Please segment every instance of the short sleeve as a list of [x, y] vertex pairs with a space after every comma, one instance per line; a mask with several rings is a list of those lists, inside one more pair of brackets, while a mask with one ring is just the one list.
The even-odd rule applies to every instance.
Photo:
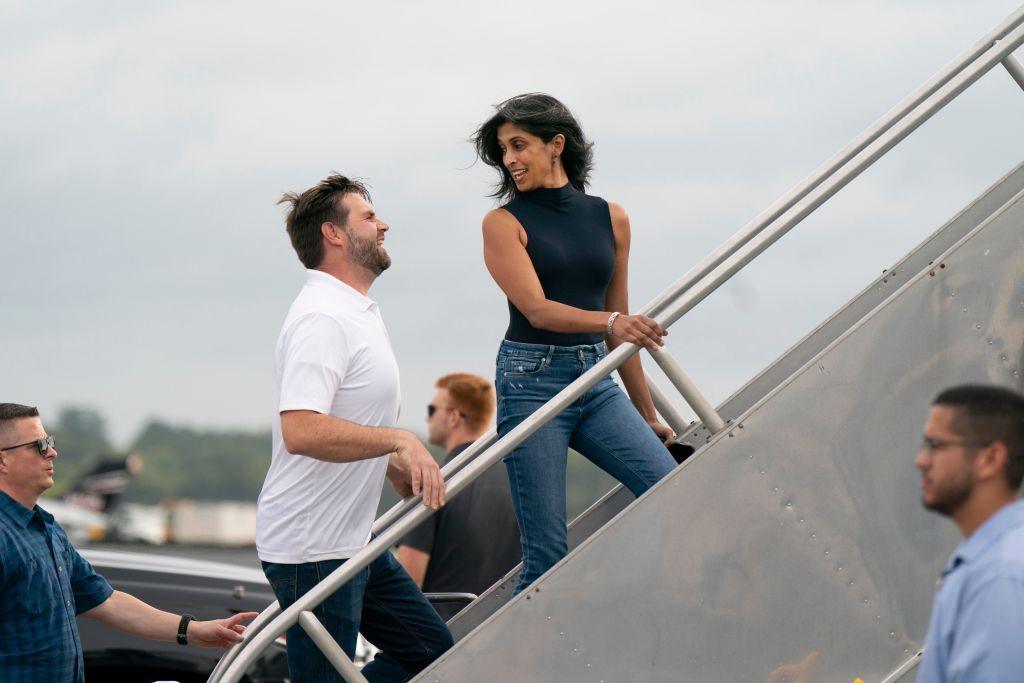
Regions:
[[432, 553], [434, 544], [436, 528], [443, 510], [436, 512], [409, 532], [399, 541], [399, 545], [408, 546], [428, 554]]
[[315, 314], [298, 319], [287, 331], [282, 359], [280, 400], [278, 407], [279, 412], [291, 410], [309, 410], [324, 414], [329, 414], [336, 393], [346, 373], [349, 363], [349, 349], [343, 328], [337, 320], [323, 314]]
[[70, 581], [75, 602], [75, 613], [80, 614], [90, 610], [102, 604], [112, 595], [113, 589], [105, 578], [94, 570], [91, 564], [65, 539], [69, 569], [71, 574]]
[[1020, 577], [996, 577], [984, 583], [964, 598], [956, 629], [956, 636], [949, 655], [948, 680], [960, 683], [1008, 683], [1019, 681], [1024, 667], [1024, 648], [1020, 648], [1020, 639], [1024, 629], [1024, 580]]

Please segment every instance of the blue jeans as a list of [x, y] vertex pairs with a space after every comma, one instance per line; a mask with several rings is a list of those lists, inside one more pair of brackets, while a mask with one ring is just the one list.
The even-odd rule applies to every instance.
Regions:
[[[566, 464], [568, 447], [576, 450], [639, 496], [677, 466], [667, 449], [611, 377], [607, 377], [505, 457], [515, 511], [519, 523], [523, 553], [523, 568], [514, 593], [519, 593], [564, 557], [567, 552], [566, 489]], [[604, 344], [563, 347], [505, 341], [501, 345], [497, 360], [496, 378], [498, 435], [504, 436], [559, 392], [602, 359], [607, 351]]]
[[[445, 624], [406, 572], [390, 552], [386, 552], [312, 611], [351, 659], [355, 654], [357, 635], [361, 631], [367, 640], [382, 650], [363, 670], [363, 675], [371, 682], [407, 681], [451, 647], [453, 640]], [[343, 564], [346, 560], [327, 560], [300, 564], [261, 563], [282, 609], [287, 608], [329, 574]], [[342, 682], [341, 677], [302, 628], [296, 623], [286, 634], [289, 670], [292, 683]]]

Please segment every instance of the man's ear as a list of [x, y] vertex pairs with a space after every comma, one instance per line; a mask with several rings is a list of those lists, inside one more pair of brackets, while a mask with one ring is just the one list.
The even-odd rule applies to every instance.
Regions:
[[339, 230], [336, 225], [328, 221], [324, 221], [321, 226], [321, 232], [323, 237], [327, 243], [343, 247], [347, 245], [346, 238], [344, 235], [344, 231]]
[[974, 462], [975, 473], [979, 479], [985, 480], [1005, 477], [1005, 467], [1008, 457], [1008, 450], [1006, 444], [1001, 441], [995, 441], [977, 452]]

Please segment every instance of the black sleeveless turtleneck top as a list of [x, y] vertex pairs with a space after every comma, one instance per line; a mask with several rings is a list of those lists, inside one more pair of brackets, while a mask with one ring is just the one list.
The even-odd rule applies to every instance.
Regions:
[[[541, 188], [521, 194], [503, 207], [517, 219], [527, 234], [527, 252], [533, 264], [547, 299], [585, 310], [598, 311], [605, 310], [605, 297], [615, 266], [615, 243], [608, 204], [604, 199], [587, 195], [568, 184], [560, 188]], [[559, 333], [533, 327], [522, 313], [509, 300], [510, 322], [505, 338], [517, 342], [564, 346], [596, 344], [604, 340], [604, 333]]]

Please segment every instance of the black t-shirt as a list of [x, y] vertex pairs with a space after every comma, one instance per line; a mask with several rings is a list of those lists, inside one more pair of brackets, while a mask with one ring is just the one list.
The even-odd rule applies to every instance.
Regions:
[[[467, 592], [480, 595], [512, 569], [521, 559], [518, 527], [513, 508], [505, 465], [500, 461], [487, 470], [456, 497], [405, 536], [399, 543], [430, 554], [423, 587], [423, 592]], [[446, 462], [451, 460], [471, 444], [466, 443], [455, 448], [447, 456]]]

